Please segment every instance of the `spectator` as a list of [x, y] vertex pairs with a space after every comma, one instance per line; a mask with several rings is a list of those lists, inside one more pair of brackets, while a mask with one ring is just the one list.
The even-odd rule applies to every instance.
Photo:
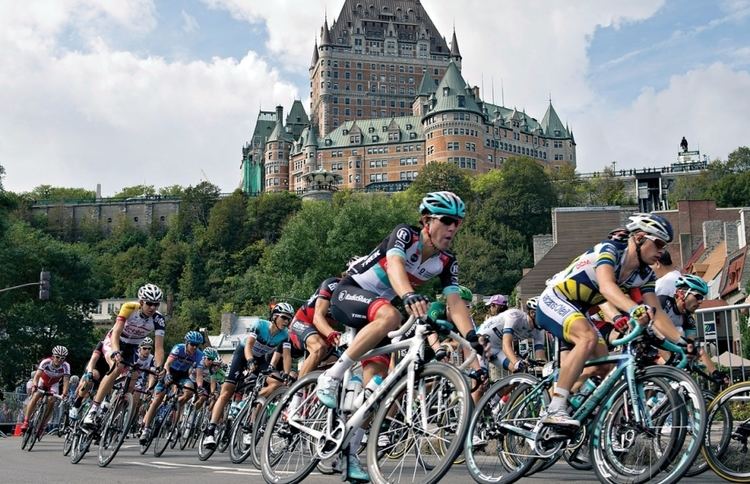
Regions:
[[489, 307], [489, 312], [486, 319], [495, 316], [503, 312], [508, 309], [508, 304], [507, 297], [501, 294], [492, 295], [485, 305]]

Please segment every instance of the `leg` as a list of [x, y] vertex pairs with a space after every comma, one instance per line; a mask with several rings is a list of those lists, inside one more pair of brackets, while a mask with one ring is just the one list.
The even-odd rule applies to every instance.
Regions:
[[298, 376], [301, 378], [310, 372], [315, 370], [329, 353], [329, 347], [323, 339], [317, 332], [308, 336], [304, 343], [308, 354], [303, 363]]

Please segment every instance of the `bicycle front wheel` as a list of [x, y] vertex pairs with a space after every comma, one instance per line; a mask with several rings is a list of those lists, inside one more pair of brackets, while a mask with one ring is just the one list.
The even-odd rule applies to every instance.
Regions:
[[[371, 480], [376, 483], [407, 482], [433, 483], [439, 481], [447, 472], [462, 449], [469, 426], [472, 404], [470, 390], [463, 376], [456, 368], [443, 363], [430, 363], [417, 371], [413, 391], [413, 401], [409, 401], [408, 376], [405, 376], [386, 393], [373, 419], [368, 437], [367, 454], [368, 468]], [[388, 435], [391, 448], [401, 445], [403, 452], [397, 460], [388, 457], [389, 449], [379, 449], [378, 442], [380, 434]]]
[[270, 417], [280, 400], [286, 392], [288, 388], [279, 388], [270, 395], [268, 397], [261, 407], [253, 425], [251, 456], [252, 463], [257, 469], [261, 469], [260, 455], [261, 451], [261, 446], [268, 421]]
[[133, 407], [133, 399], [131, 394], [126, 393], [120, 396], [116, 405], [112, 410], [107, 420], [100, 440], [98, 452], [99, 464], [100, 467], [106, 467], [114, 458], [122, 444], [127, 434]]
[[711, 469], [722, 478], [731, 482], [744, 483], [750, 483], [750, 459], [747, 452], [750, 435], [750, 382], [742, 382], [731, 386], [719, 394], [708, 407], [708, 423], [703, 451], [703, 455]]
[[154, 439], [154, 453], [155, 457], [159, 457], [163, 454], [170, 442], [173, 429], [177, 426], [176, 409], [171, 404], [167, 404], [170, 406], [169, 410], [165, 413]]

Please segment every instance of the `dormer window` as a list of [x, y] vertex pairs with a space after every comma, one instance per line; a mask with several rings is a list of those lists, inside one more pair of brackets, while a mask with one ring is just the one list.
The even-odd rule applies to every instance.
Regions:
[[371, 133], [375, 132], [375, 128], [372, 126], [371, 125], [368, 129], [368, 133]]
[[357, 144], [361, 142], [361, 138], [359, 134], [350, 136], [350, 143], [353, 144]]
[[373, 135], [372, 137], [372, 141], [374, 142], [378, 142], [379, 140], [379, 136], [377, 135]]
[[385, 132], [387, 131], [388, 127], [384, 125], [383, 127], [382, 125], [382, 131]]
[[555, 136], [559, 136], [561, 135], [561, 131], [559, 130], [554, 130], [554, 134]]
[[343, 129], [342, 132], [343, 135], [347, 135], [349, 132], [349, 130], [347, 129]]
[[457, 96], [458, 100], [458, 107], [465, 107], [465, 96], [463, 95], [459, 95]]
[[406, 130], [410, 130], [414, 127], [410, 124], [407, 124], [406, 126]]
[[443, 95], [444, 97], [449, 95], [450, 90], [451, 89], [447, 86], [443, 88]]

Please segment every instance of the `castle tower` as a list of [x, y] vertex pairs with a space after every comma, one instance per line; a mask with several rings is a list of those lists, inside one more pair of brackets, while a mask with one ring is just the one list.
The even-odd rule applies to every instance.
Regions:
[[264, 161], [265, 191], [276, 191], [289, 190], [289, 159], [293, 141], [292, 135], [284, 127], [282, 122], [283, 116], [283, 106], [276, 106], [276, 124], [271, 134], [265, 144]]

